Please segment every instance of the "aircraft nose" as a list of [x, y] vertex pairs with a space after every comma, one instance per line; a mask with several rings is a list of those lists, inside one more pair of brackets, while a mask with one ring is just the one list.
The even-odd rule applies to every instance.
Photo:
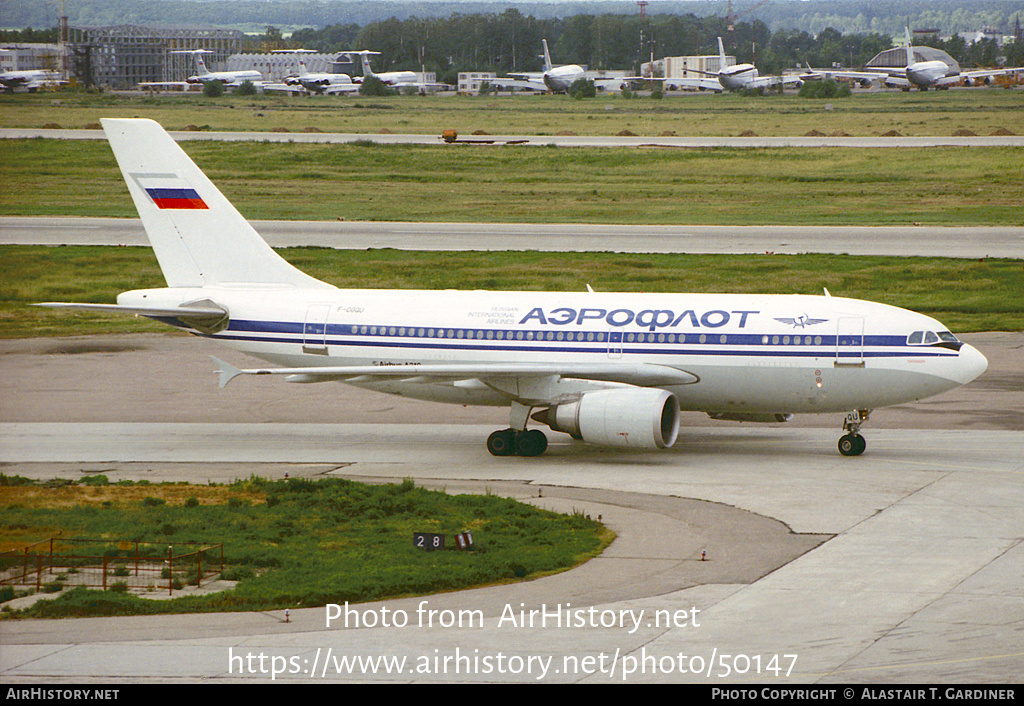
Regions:
[[964, 344], [959, 351], [959, 359], [956, 367], [955, 378], [961, 384], [966, 384], [974, 380], [984, 373], [988, 366], [987, 358], [979, 351], [969, 344]]

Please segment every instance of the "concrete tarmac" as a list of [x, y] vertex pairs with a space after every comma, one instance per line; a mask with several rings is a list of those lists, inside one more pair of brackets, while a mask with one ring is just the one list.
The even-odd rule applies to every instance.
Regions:
[[5, 473], [45, 478], [103, 472], [110, 477], [221, 482], [255, 473], [298, 476], [343, 475], [378, 482], [405, 479], [455, 492], [498, 492], [558, 510], [599, 515], [619, 536], [604, 555], [571, 572], [518, 584], [359, 605], [346, 624], [321, 607], [282, 612], [102, 619], [0, 621], [0, 673], [6, 683], [117, 682], [698, 682], [718, 685], [820, 683], [1002, 683], [1019, 681], [1024, 655], [1020, 633], [1024, 618], [1024, 559], [1021, 478], [1024, 471], [1024, 340], [1019, 333], [964, 336], [990, 358], [990, 369], [971, 385], [921, 403], [876, 412], [864, 429], [869, 450], [857, 459], [836, 452], [840, 418], [798, 417], [788, 425], [737, 425], [686, 414], [679, 442], [667, 452], [638, 454], [588, 447], [556, 433], [545, 457], [493, 459], [484, 448], [486, 433], [506, 423], [505, 412], [412, 402], [334, 384], [290, 385], [259, 377], [218, 390], [203, 339], [170, 335], [2, 341], [0, 367], [6, 385], [0, 409], [0, 462]]
[[[663, 253], [786, 254], [817, 253], [894, 256], [921, 255], [966, 258], [1006, 257], [1024, 259], [1024, 228], [1009, 226], [964, 227], [896, 226], [708, 226], [702, 225], [638, 226], [575, 224], [517, 224], [314, 221], [252, 221], [252, 225], [272, 247], [321, 247], [341, 249], [372, 249], [509, 251]], [[0, 244], [150, 246], [139, 219], [32, 217], [0, 217]]]

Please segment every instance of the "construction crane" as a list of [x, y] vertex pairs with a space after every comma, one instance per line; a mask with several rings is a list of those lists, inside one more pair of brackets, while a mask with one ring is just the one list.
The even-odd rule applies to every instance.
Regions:
[[735, 49], [735, 43], [733, 35], [736, 20], [741, 16], [749, 13], [764, 5], [768, 4], [772, 0], [762, 0], [750, 7], [738, 12], [733, 12], [732, 0], [728, 0], [726, 20], [727, 27], [726, 42], [731, 49]]
[[732, 1], [728, 0], [728, 5], [726, 19], [728, 32], [731, 33], [734, 29], [735, 22], [739, 16], [749, 13], [761, 6], [767, 4], [772, 0], [763, 0], [748, 8], [740, 12], [733, 12]]

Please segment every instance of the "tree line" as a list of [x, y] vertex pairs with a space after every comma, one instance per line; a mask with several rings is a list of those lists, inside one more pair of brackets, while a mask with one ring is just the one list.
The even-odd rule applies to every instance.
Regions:
[[[459, 71], [493, 71], [499, 74], [542, 70], [542, 38], [547, 40], [553, 64], [582, 64], [591, 69], [623, 69], [638, 72], [640, 64], [661, 57], [718, 54], [717, 38], [722, 37], [727, 54], [735, 56], [738, 63], [754, 62], [762, 73], [778, 73], [787, 68], [803, 67], [862, 66], [878, 53], [894, 46], [892, 35], [880, 33], [843, 34], [831, 27], [814, 34], [792, 29], [773, 32], [760, 20], [730, 24], [723, 16], [653, 15], [642, 19], [637, 15], [578, 15], [562, 18], [538, 18], [510, 8], [500, 13], [461, 15], [439, 18], [388, 19], [359, 26], [351, 24], [296, 30], [283, 44], [331, 53], [355, 49], [372, 49], [382, 54], [374, 59], [376, 70], [406, 69], [435, 71], [442, 82], [454, 83]], [[1002, 64], [1024, 65], [1024, 42], [1010, 43], [1001, 50], [993, 39], [969, 44], [957, 35], [948, 40], [933, 38], [919, 42], [945, 50], [964, 68]]]
[[[579, 64], [598, 69], [638, 71], [641, 63], [667, 56], [718, 54], [717, 37], [722, 37], [726, 49], [739, 63], [754, 62], [762, 73], [779, 73], [788, 67], [862, 66], [878, 53], [894, 46], [890, 34], [874, 32], [843, 34], [830, 26], [814, 34], [802, 30], [783, 29], [772, 32], [763, 20], [730, 23], [726, 17], [658, 13], [641, 18], [638, 14], [581, 14], [564, 17], [535, 17], [511, 8], [499, 13], [454, 14], [444, 17], [389, 19], [360, 24], [348, 23], [298, 29], [287, 38], [279, 28], [270, 26], [263, 35], [251, 35], [244, 50], [257, 52], [289, 48], [304, 48], [329, 53], [368, 48], [382, 53], [373, 59], [375, 70], [425, 70], [435, 72], [439, 81], [455, 84], [461, 71], [493, 71], [499, 75], [542, 70], [542, 40], [547, 39], [554, 64]], [[969, 44], [956, 34], [946, 41], [935, 38], [918, 41], [945, 50], [965, 68], [1006, 64], [1014, 66], [1024, 65], [1024, 42], [1010, 42], [1002, 49], [991, 39]], [[0, 32], [0, 42], [56, 41], [56, 30], [28, 30]]]

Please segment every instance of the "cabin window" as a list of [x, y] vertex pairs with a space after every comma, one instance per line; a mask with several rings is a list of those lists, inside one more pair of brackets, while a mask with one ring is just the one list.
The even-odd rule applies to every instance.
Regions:
[[907, 343], [910, 345], [920, 344], [922, 341], [924, 332], [920, 331], [916, 331], [911, 334], [908, 337]]
[[933, 332], [929, 331], [924, 333], [924, 344], [930, 344], [937, 343], [939, 339], [937, 335]]

